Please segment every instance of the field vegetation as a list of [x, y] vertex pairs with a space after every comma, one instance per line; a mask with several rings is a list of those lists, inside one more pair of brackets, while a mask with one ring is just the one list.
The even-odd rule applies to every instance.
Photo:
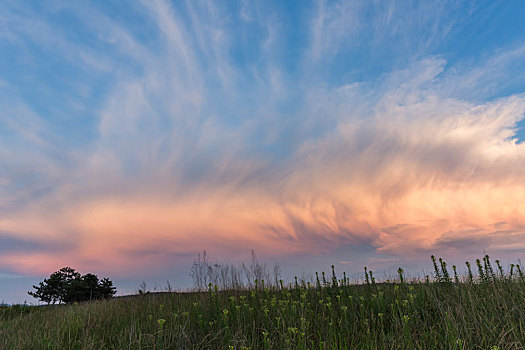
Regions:
[[[492, 349], [523, 349], [525, 342], [525, 279], [520, 265], [512, 265], [505, 270], [497, 260], [494, 265], [487, 256], [471, 265], [467, 263], [465, 275], [459, 276], [455, 265], [450, 270], [443, 260], [432, 257], [434, 275], [408, 281], [401, 268], [393, 281], [377, 281], [372, 272], [365, 268], [363, 284], [350, 283], [345, 274], [337, 275], [335, 270], [319, 274], [311, 281], [296, 279], [287, 285], [282, 281], [253, 280], [252, 284], [230, 289], [211, 282], [204, 288], [202, 279], [194, 292], [180, 293], [176, 292], [148, 293], [143, 290], [138, 295], [99, 301], [63, 305], [35, 306], [20, 305], [0, 308], [0, 349]], [[195, 274], [203, 263], [201, 255], [194, 265]], [[209, 266], [200, 270], [200, 278], [206, 279]], [[251, 271], [253, 266], [248, 266], [246, 270]]]

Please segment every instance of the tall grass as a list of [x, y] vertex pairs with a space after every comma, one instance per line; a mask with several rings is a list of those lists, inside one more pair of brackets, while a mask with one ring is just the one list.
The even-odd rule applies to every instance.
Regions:
[[350, 284], [345, 275], [338, 277], [333, 269], [330, 277], [324, 274], [309, 282], [295, 280], [287, 286], [282, 283], [270, 287], [263, 281], [255, 281], [251, 288], [224, 291], [210, 284], [207, 291], [188, 293], [154, 293], [81, 304], [38, 307], [20, 306], [0, 309], [0, 349], [350, 349], [431, 349], [522, 349], [525, 343], [525, 281], [520, 265], [512, 265], [509, 271], [504, 271], [498, 263], [496, 269], [486, 257], [476, 262], [479, 271], [460, 278], [455, 267], [451, 276], [445, 262], [434, 258], [435, 276], [421, 280], [407, 281], [403, 270], [399, 268], [397, 281], [390, 283], [378, 283], [372, 273], [365, 269], [365, 284]]

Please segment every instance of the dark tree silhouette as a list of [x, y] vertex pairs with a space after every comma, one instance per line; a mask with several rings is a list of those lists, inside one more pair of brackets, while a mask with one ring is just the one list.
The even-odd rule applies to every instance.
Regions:
[[29, 291], [28, 294], [40, 300], [49, 304], [62, 303], [70, 303], [111, 298], [116, 293], [116, 289], [113, 285], [112, 281], [107, 278], [99, 280], [97, 276], [90, 273], [82, 275], [70, 267], [65, 267], [50, 275], [50, 277], [39, 282], [38, 286], [34, 285], [35, 291]]

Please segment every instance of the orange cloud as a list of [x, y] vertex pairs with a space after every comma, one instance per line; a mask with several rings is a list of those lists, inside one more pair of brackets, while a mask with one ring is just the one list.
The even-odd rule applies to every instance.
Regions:
[[[262, 255], [326, 254], [346, 246], [370, 245], [380, 253], [404, 256], [426, 255], [428, 251], [452, 249], [477, 241], [473, 249], [524, 250], [521, 239], [525, 237], [525, 145], [514, 141], [515, 126], [525, 113], [525, 98], [517, 96], [476, 104], [452, 98], [442, 92], [435, 79], [443, 70], [444, 61], [431, 59], [418, 64], [412, 72], [395, 72], [375, 91], [364, 83], [319, 92], [294, 119], [298, 141], [281, 157], [250, 149], [250, 138], [263, 133], [272, 142], [280, 131], [278, 126], [252, 121], [235, 128], [228, 128], [211, 117], [198, 122], [184, 121], [180, 113], [191, 110], [186, 103], [166, 106], [176, 114], [166, 125], [152, 122], [146, 85], [132, 84], [116, 93], [101, 113], [100, 138], [91, 152], [75, 154], [80, 161], [74, 171], [53, 169], [53, 176], [61, 180], [52, 190], [31, 202], [11, 208], [9, 214], [0, 218], [0, 233], [5, 236], [56, 243], [57, 249], [8, 252], [0, 255], [0, 265], [23, 273], [48, 272], [65, 264], [110, 269], [123, 273], [160, 265], [169, 258], [188, 261], [188, 255], [212, 246], [218, 256], [233, 258], [241, 250], [254, 248]], [[317, 133], [319, 117], [326, 115], [333, 127]]]

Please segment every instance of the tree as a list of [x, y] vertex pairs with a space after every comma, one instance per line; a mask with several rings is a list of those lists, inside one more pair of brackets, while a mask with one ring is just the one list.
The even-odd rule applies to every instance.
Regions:
[[103, 278], [100, 282], [98, 286], [98, 291], [99, 295], [98, 296], [102, 298], [110, 298], [116, 293], [116, 289], [113, 285], [113, 282], [107, 278]]
[[99, 280], [97, 276], [90, 273], [82, 275], [70, 267], [65, 267], [50, 275], [49, 279], [45, 279], [36, 286], [32, 286], [36, 291], [29, 291], [28, 294], [40, 300], [49, 304], [62, 303], [70, 303], [111, 298], [116, 293], [116, 289], [113, 285], [112, 281], [107, 278]]

